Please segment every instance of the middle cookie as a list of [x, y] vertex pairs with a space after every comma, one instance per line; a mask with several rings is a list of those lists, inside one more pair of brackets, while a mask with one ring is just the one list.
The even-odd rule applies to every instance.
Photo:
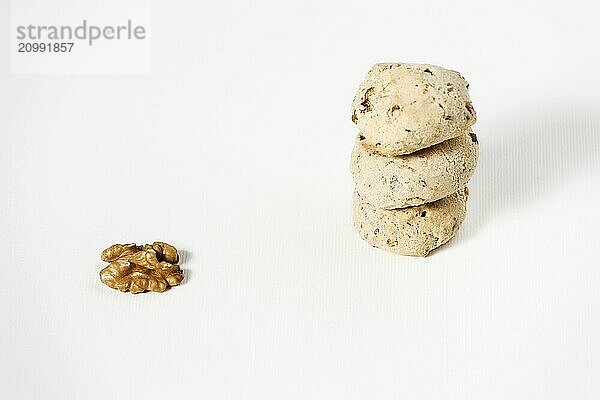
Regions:
[[450, 195], [466, 185], [473, 174], [478, 158], [478, 145], [477, 138], [474, 133], [465, 134], [411, 154], [388, 157], [371, 152], [362, 146], [358, 140], [352, 153], [351, 170], [357, 193], [366, 201], [378, 208], [393, 209], [419, 205], [435, 201]]

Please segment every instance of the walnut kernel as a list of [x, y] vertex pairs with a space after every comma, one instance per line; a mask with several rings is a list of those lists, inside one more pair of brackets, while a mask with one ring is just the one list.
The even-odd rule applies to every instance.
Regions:
[[176, 248], [164, 242], [155, 242], [151, 245], [147, 244], [141, 247], [135, 244], [116, 244], [104, 250], [100, 258], [110, 264], [100, 271], [100, 278], [103, 283], [112, 288], [125, 292], [138, 293], [146, 291], [164, 292], [168, 287], [179, 285], [183, 279], [183, 272], [177, 264], [179, 258]]

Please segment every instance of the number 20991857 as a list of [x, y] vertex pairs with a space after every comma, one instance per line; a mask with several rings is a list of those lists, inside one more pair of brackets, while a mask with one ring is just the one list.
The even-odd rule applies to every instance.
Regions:
[[35, 43], [23, 42], [19, 42], [18, 45], [18, 52], [21, 53], [25, 52], [27, 53], [34, 52], [32, 53], [43, 52], [63, 52], [61, 53], [70, 52], [72, 50], [74, 43], [70, 42], [71, 43], [50, 43], [52, 42], [45, 43], [41, 43], [33, 42]]

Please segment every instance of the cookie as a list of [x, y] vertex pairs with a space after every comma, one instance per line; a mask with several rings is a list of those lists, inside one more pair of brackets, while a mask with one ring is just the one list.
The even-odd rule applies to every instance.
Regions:
[[478, 158], [478, 143], [475, 134], [471, 132], [411, 154], [390, 157], [377, 154], [367, 149], [357, 141], [352, 154], [351, 165], [351, 172], [358, 194], [367, 202], [376, 207], [388, 209], [393, 209], [419, 205], [435, 201], [450, 195], [466, 185], [473, 174]]
[[381, 63], [372, 67], [359, 87], [352, 104], [351, 119], [358, 127], [361, 134], [360, 139], [364, 147], [380, 154], [393, 156], [412, 153], [466, 133], [476, 121], [476, 115], [468, 91], [468, 84], [458, 72], [427, 64]]
[[468, 188], [466, 187], [459, 191], [437, 201], [418, 206], [392, 210], [378, 208], [368, 203], [355, 192], [354, 197], [354, 224], [359, 233], [360, 237], [373, 246], [402, 255], [426, 257], [430, 251], [448, 242], [456, 233], [465, 217]]

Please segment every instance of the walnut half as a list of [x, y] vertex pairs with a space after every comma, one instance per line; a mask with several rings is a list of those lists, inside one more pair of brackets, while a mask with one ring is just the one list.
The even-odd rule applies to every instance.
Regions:
[[100, 278], [103, 283], [112, 288], [125, 292], [138, 293], [146, 291], [163, 292], [169, 287], [179, 285], [183, 279], [183, 272], [177, 264], [179, 258], [176, 248], [164, 242], [155, 242], [151, 245], [147, 244], [141, 247], [135, 244], [116, 244], [104, 250], [100, 258], [110, 264], [100, 271]]

